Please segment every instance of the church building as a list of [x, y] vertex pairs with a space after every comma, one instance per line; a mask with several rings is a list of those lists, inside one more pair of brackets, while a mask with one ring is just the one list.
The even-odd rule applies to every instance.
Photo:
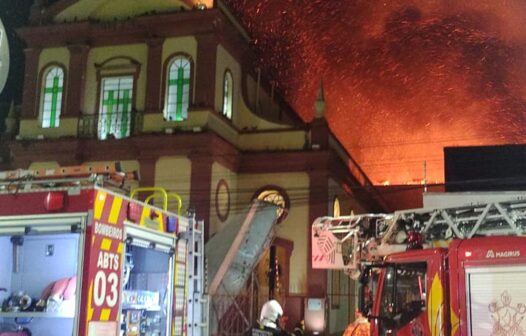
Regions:
[[[249, 35], [220, 0], [59, 0], [50, 5], [38, 0], [31, 10], [30, 24], [17, 32], [26, 44], [23, 100], [17, 134], [9, 142], [12, 168], [37, 168], [118, 162], [127, 170], [140, 171], [140, 186], [159, 186], [183, 196], [183, 208], [194, 208], [198, 218], [204, 220], [207, 239], [220, 231], [235, 215], [245, 211], [254, 199], [269, 201], [280, 207], [275, 237], [269, 252], [262, 260], [259, 299], [268, 299], [270, 291], [283, 304], [291, 326], [302, 318], [308, 298], [326, 298], [326, 333], [342, 331], [353, 316], [356, 300], [355, 284], [342, 272], [330, 272], [311, 269], [310, 226], [316, 217], [382, 211], [384, 206], [368, 178], [332, 133], [325, 118], [323, 87], [311, 96], [316, 117], [305, 122], [287, 103], [256, 64]], [[270, 270], [270, 265], [279, 265], [279, 275]]]

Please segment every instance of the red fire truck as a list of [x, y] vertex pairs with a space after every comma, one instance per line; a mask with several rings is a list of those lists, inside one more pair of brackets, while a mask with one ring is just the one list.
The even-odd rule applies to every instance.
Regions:
[[162, 199], [162, 209], [125, 195], [121, 187], [127, 175], [110, 166], [80, 166], [67, 168], [11, 171], [0, 174], [0, 335], [66, 336], [77, 335], [100, 336], [146, 336], [207, 335], [205, 317], [208, 310], [203, 292], [203, 243], [200, 225], [193, 216], [183, 217], [167, 210], [168, 198], [175, 196], [157, 188], [147, 188], [154, 193], [146, 199]]
[[[526, 276], [526, 194], [512, 197], [502, 197], [497, 201], [476, 201], [456, 206], [429, 208], [396, 212], [392, 214], [371, 214], [334, 218], [326, 217], [317, 219], [312, 226], [312, 258], [314, 267], [328, 269], [343, 269], [360, 282], [360, 310], [369, 317], [371, 336], [406, 335], [499, 336], [526, 335], [526, 287], [524, 283]], [[464, 198], [469, 200], [470, 195], [465, 193]]]

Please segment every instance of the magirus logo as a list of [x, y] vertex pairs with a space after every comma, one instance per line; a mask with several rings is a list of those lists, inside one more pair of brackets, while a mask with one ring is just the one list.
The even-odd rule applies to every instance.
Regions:
[[516, 257], [520, 257], [521, 253], [519, 250], [498, 251], [495, 251], [491, 249], [489, 250], [488, 250], [486, 254], [486, 258], [505, 258]]

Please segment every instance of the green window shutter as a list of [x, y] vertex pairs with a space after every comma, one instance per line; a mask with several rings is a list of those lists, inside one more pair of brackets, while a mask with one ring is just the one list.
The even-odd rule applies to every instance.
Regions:
[[223, 110], [222, 112], [225, 117], [229, 119], [232, 119], [233, 104], [233, 81], [232, 76], [230, 71], [227, 71], [225, 74], [223, 92]]
[[180, 56], [176, 56], [170, 63], [168, 69], [165, 101], [164, 116], [165, 120], [172, 121], [181, 121], [187, 119], [188, 115], [188, 110], [190, 98], [190, 86], [191, 66], [190, 62], [186, 57]]
[[109, 135], [119, 139], [130, 136], [132, 105], [133, 87], [134, 81], [132, 76], [122, 76], [120, 77], [111, 77], [103, 78], [101, 82], [101, 101], [99, 113], [99, 124], [98, 135], [101, 140], [107, 139]]
[[43, 128], [52, 128], [59, 127], [60, 123], [60, 116], [62, 107], [64, 78], [64, 71], [59, 66], [52, 66], [46, 73], [44, 77], [44, 83], [42, 95], [41, 110], [40, 114], [41, 118], [41, 124]]

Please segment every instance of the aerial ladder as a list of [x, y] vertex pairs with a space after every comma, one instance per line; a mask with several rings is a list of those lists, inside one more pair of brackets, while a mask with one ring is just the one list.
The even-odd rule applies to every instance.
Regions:
[[468, 205], [430, 209], [416, 209], [399, 211], [389, 214], [368, 214], [334, 217], [323, 217], [316, 219], [311, 228], [312, 238], [312, 260], [313, 268], [333, 269], [344, 270], [354, 279], [358, 277], [362, 268], [365, 264], [380, 260], [391, 253], [400, 252], [413, 248], [447, 247], [451, 240], [487, 236], [521, 236], [526, 235], [526, 199], [514, 199], [507, 201], [499, 201]]

